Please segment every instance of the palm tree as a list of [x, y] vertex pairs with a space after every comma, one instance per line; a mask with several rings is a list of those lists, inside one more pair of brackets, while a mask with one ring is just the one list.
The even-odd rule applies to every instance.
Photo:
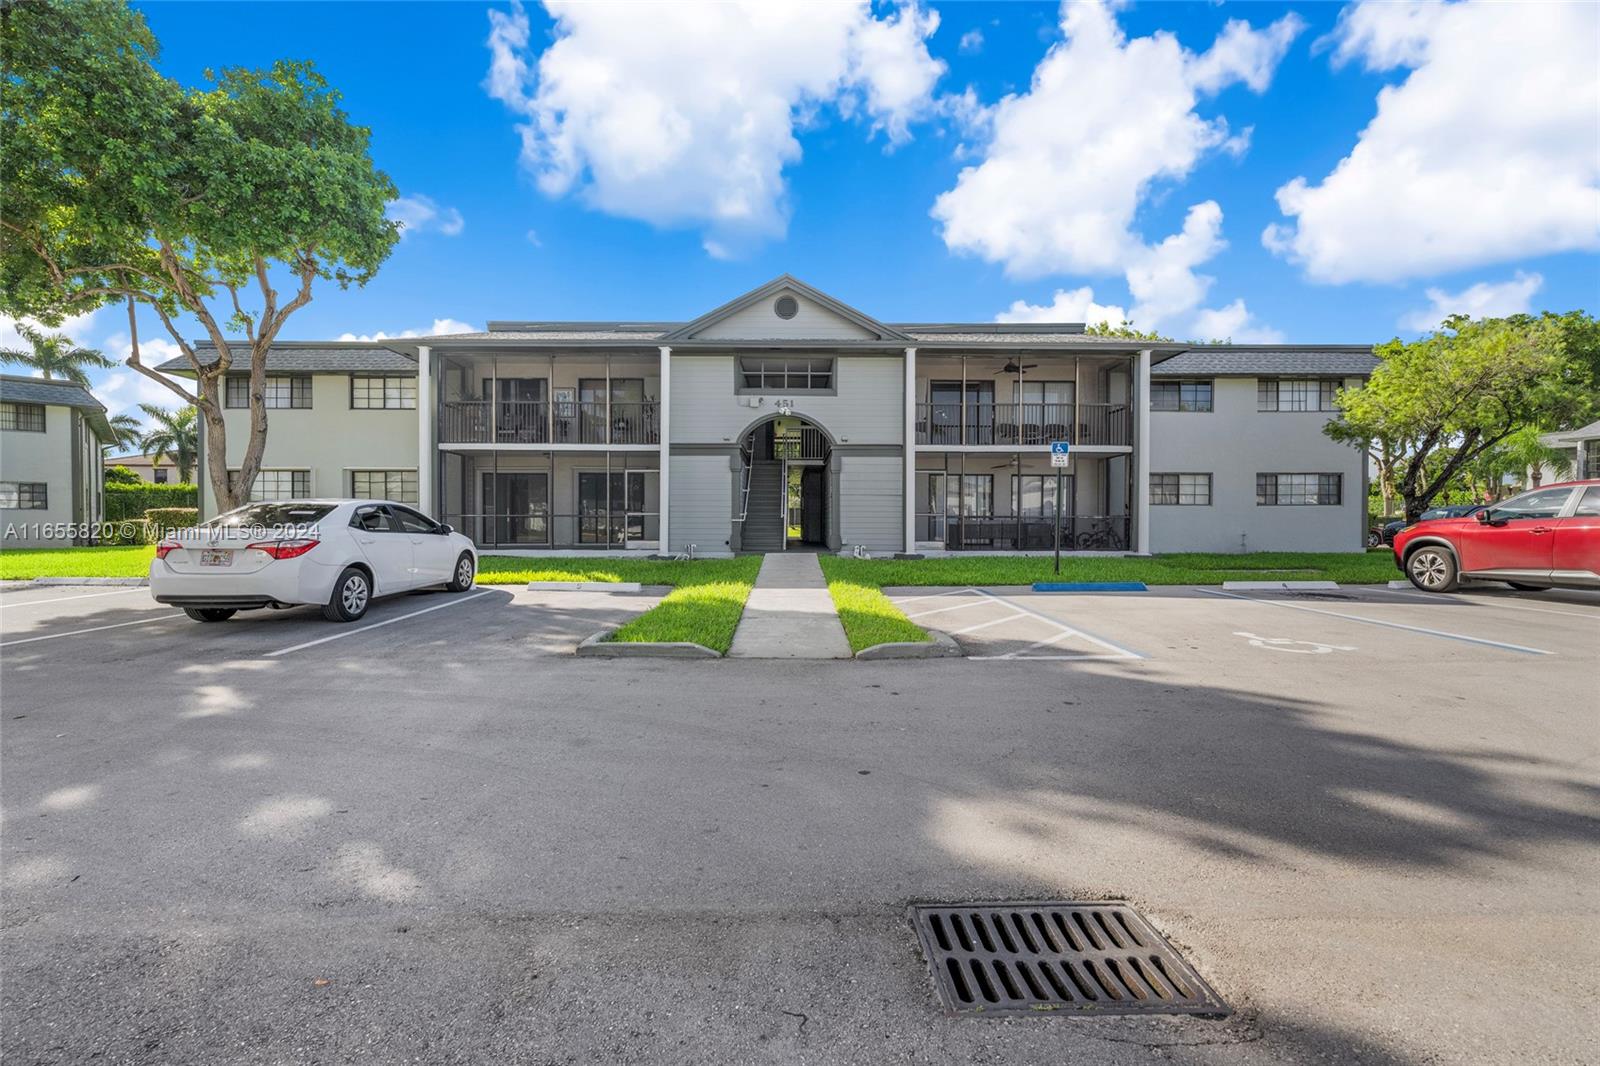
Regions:
[[196, 463], [198, 451], [198, 433], [197, 410], [192, 406], [184, 406], [175, 411], [169, 411], [151, 404], [141, 404], [140, 408], [155, 426], [139, 440], [139, 447], [152, 457], [153, 465], [170, 457], [177, 468], [180, 482], [189, 483]]
[[47, 334], [29, 325], [19, 324], [16, 331], [28, 342], [30, 349], [12, 348], [0, 348], [0, 363], [22, 365], [39, 372], [48, 380], [59, 377], [86, 387], [90, 384], [85, 368], [111, 368], [118, 364], [97, 349], [79, 347], [64, 334]]
[[107, 454], [129, 448], [138, 447], [144, 434], [143, 424], [135, 417], [129, 414], [120, 414], [110, 418], [109, 422], [112, 433], [112, 440], [102, 446]]

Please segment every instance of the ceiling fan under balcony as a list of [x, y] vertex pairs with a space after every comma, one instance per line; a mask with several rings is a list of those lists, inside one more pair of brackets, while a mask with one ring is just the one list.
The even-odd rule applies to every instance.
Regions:
[[1014, 359], [1004, 364], [1001, 371], [1008, 374], [1015, 374], [1028, 369], [1035, 369], [1039, 364], [1019, 364]]

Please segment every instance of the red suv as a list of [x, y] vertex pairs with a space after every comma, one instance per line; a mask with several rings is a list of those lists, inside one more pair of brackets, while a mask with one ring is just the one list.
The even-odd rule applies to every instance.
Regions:
[[1503, 581], [1518, 589], [1577, 588], [1600, 589], [1600, 479], [1542, 487], [1490, 506], [1468, 517], [1422, 521], [1401, 531], [1394, 539], [1395, 562], [1417, 588], [1431, 593], [1455, 590], [1462, 578]]

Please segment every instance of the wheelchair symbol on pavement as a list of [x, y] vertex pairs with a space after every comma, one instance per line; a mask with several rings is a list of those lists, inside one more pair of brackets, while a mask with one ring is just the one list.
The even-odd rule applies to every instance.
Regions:
[[1356, 647], [1331, 644], [1313, 641], [1303, 641], [1284, 638], [1267, 638], [1243, 631], [1235, 631], [1234, 635], [1246, 638], [1251, 646], [1263, 649], [1302, 654], [1325, 654], [1335, 651], [1354, 651]]

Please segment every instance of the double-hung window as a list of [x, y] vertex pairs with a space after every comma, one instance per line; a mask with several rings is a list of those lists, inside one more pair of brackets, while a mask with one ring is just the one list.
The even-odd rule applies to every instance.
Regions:
[[418, 475], [415, 469], [394, 470], [352, 470], [351, 475], [353, 496], [359, 498], [381, 499], [402, 503], [418, 503]]
[[825, 392], [834, 389], [834, 360], [830, 357], [791, 357], [778, 355], [774, 356], [744, 356], [739, 358], [739, 392]]
[[1150, 503], [1154, 505], [1209, 506], [1212, 501], [1212, 475], [1208, 473], [1159, 473], [1150, 475]]
[[417, 405], [417, 381], [415, 377], [390, 375], [352, 375], [351, 380], [351, 408], [359, 410], [402, 409], [415, 409]]
[[[267, 409], [311, 409], [311, 378], [303, 376], [271, 375], [266, 378], [263, 391], [264, 405]], [[249, 408], [249, 378], [245, 375], [234, 375], [226, 378], [225, 395], [225, 408]]]
[[273, 469], [263, 469], [258, 472], [250, 493], [250, 502], [304, 498], [310, 496], [310, 474], [308, 470]]
[[1188, 412], [1213, 412], [1213, 382], [1209, 380], [1191, 381], [1159, 381], [1151, 383], [1151, 411]]
[[39, 482], [0, 482], [0, 508], [25, 510], [48, 509], [48, 484]]
[[1342, 475], [1337, 473], [1257, 473], [1257, 505], [1262, 506], [1304, 506], [1313, 505], [1338, 506], [1342, 499]]
[[45, 433], [45, 407], [41, 404], [9, 402], [0, 403], [0, 430], [9, 430]]
[[1258, 411], [1269, 412], [1333, 411], [1337, 410], [1336, 397], [1342, 382], [1334, 379], [1258, 379]]

